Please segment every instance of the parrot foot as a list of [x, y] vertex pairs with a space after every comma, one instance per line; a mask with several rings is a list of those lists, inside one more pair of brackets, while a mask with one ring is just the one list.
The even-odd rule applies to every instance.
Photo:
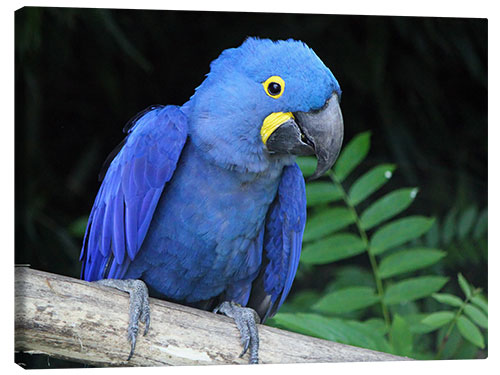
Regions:
[[257, 364], [258, 360], [259, 338], [258, 333], [257, 324], [260, 323], [260, 319], [256, 311], [250, 308], [240, 306], [240, 305], [233, 302], [227, 302], [227, 301], [220, 304], [213, 312], [215, 313], [219, 312], [231, 318], [233, 318], [240, 333], [241, 342], [243, 346], [243, 352], [239, 355], [240, 359], [249, 349], [250, 358], [248, 363], [252, 364]]
[[146, 285], [142, 280], [126, 279], [128, 280], [112, 279], [103, 279], [95, 282], [101, 285], [112, 287], [130, 294], [129, 312], [128, 339], [131, 345], [131, 351], [126, 361], [130, 360], [134, 353], [139, 326], [139, 321], [145, 325], [144, 331], [144, 335], [146, 335], [149, 329], [150, 321], [149, 293]]

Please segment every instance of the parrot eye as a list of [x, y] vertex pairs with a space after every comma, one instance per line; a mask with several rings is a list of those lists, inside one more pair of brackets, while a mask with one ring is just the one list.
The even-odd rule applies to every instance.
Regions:
[[264, 88], [267, 95], [275, 99], [279, 98], [283, 93], [284, 92], [285, 84], [284, 80], [281, 77], [277, 76], [272, 76], [262, 83], [262, 84]]
[[278, 95], [281, 91], [281, 86], [280, 84], [275, 82], [270, 82], [268, 86], [268, 93], [272, 96]]

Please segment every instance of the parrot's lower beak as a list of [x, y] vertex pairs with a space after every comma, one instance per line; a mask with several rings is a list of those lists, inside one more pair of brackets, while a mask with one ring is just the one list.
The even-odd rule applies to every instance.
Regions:
[[315, 154], [318, 160], [317, 167], [310, 180], [318, 178], [330, 169], [338, 157], [343, 139], [343, 120], [341, 111], [339, 105], [337, 94], [335, 94], [330, 97], [322, 108], [308, 112], [296, 112], [292, 114], [281, 114], [283, 122], [274, 127], [271, 134], [267, 136], [265, 143], [269, 152], [276, 153], [298, 155], [298, 156]]

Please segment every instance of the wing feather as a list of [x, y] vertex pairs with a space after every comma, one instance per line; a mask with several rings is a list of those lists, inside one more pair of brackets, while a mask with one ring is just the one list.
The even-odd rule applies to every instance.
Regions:
[[82, 271], [82, 278], [89, 281], [105, 278], [122, 278], [130, 263], [136, 256], [145, 238], [158, 202], [166, 184], [171, 179], [187, 137], [187, 121], [185, 115], [174, 105], [164, 107], [152, 107], [135, 119], [133, 124], [127, 126], [128, 134], [120, 149], [113, 151], [115, 158], [106, 162], [106, 173], [90, 214], [80, 258], [83, 262]]
[[256, 310], [263, 321], [274, 315], [283, 303], [289, 293], [298, 267], [306, 218], [306, 200], [304, 179], [299, 167], [295, 164], [284, 169], [277, 195], [267, 214], [263, 250], [264, 255], [261, 272], [253, 284], [248, 305]]

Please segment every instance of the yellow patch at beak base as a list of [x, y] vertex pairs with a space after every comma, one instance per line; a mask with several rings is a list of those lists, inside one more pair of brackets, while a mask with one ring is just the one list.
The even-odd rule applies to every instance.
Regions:
[[281, 112], [270, 113], [264, 120], [261, 129], [261, 137], [264, 144], [266, 144], [267, 140], [270, 136], [278, 127], [291, 118], [294, 119], [293, 113], [289, 112], [285, 113]]

